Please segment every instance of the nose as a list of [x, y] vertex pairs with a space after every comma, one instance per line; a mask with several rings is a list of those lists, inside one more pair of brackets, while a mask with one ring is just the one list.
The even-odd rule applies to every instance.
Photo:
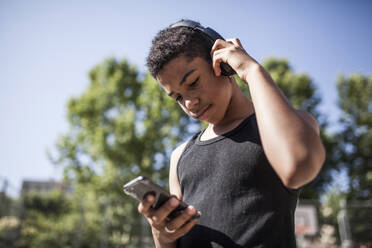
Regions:
[[187, 110], [193, 112], [196, 110], [197, 110], [199, 102], [198, 98], [188, 98], [184, 100], [184, 103]]

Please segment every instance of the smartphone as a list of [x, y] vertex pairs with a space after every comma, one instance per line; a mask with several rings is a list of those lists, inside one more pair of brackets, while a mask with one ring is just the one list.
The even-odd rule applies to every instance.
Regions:
[[[137, 200], [140, 201], [144, 200], [147, 195], [151, 194], [155, 197], [155, 201], [152, 205], [152, 208], [157, 209], [167, 201], [171, 196], [168, 191], [167, 191], [147, 178], [142, 176], [140, 176], [123, 185], [123, 189], [126, 194], [131, 196]], [[168, 219], [173, 219], [183, 212], [188, 206], [185, 202], [179, 200], [179, 206], [168, 215]], [[201, 217], [198, 213], [190, 219], [192, 219]]]

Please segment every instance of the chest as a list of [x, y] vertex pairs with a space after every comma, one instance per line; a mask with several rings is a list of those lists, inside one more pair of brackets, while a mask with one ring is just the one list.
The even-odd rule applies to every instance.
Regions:
[[206, 145], [199, 145], [193, 144], [180, 160], [178, 166], [178, 172], [181, 188], [186, 185], [189, 188], [196, 188], [202, 185], [211, 186], [215, 189], [217, 188], [224, 191], [238, 186], [242, 191], [245, 187], [247, 190], [258, 186], [260, 181], [266, 180], [266, 177], [272, 175], [272, 169], [267, 160], [261, 145], [248, 140], [240, 141], [226, 138], [217, 142]]

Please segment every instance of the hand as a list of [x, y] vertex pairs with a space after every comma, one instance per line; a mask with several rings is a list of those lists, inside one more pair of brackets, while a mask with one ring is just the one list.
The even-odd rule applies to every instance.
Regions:
[[180, 215], [173, 219], [169, 220], [167, 217], [179, 204], [179, 200], [174, 196], [172, 197], [159, 208], [155, 210], [150, 206], [154, 203], [155, 199], [153, 195], [148, 195], [145, 200], [140, 203], [138, 207], [138, 212], [144, 215], [151, 226], [153, 233], [155, 241], [156, 243], [158, 241], [159, 245], [168, 245], [175, 242], [179, 238], [189, 232], [199, 219], [194, 219], [190, 221], [188, 220], [196, 214], [196, 210], [193, 206], [188, 206]]
[[220, 76], [221, 74], [220, 64], [223, 62], [228, 64], [236, 71], [238, 75], [242, 78], [249, 68], [253, 65], [259, 65], [252, 57], [250, 57], [247, 53], [242, 46], [240, 41], [237, 37], [232, 39], [227, 39], [226, 41], [221, 39], [217, 39], [214, 44], [211, 50], [212, 64], [214, 71], [216, 76]]

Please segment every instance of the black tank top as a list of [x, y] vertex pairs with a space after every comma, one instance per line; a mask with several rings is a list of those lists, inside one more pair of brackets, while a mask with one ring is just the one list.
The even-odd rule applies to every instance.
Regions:
[[217, 247], [235, 248], [240, 247], [280, 247], [287, 248], [296, 247], [294, 231], [294, 213], [299, 192], [285, 187], [269, 163], [262, 148], [255, 116], [254, 114], [248, 117], [236, 128], [225, 134], [206, 141], [199, 140], [202, 133], [196, 134], [187, 144], [178, 162], [177, 173], [184, 201], [202, 212], [202, 216], [196, 225], [192, 228], [190, 232], [178, 240], [178, 247], [204, 248]]

